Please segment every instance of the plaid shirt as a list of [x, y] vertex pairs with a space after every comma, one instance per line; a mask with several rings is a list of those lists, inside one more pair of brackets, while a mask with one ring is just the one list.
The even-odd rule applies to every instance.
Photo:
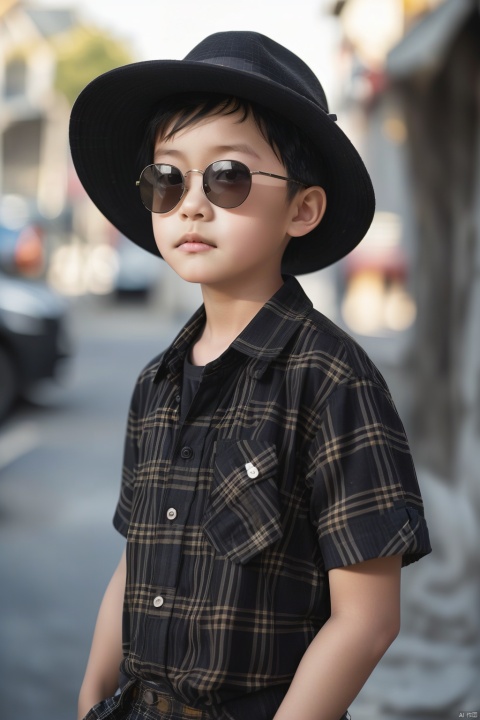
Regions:
[[286, 692], [305, 649], [330, 615], [328, 570], [388, 555], [402, 554], [406, 565], [430, 551], [419, 488], [404, 431], [382, 376], [358, 345], [315, 309], [293, 277], [286, 281], [220, 358], [206, 365], [199, 389], [183, 422], [179, 416], [184, 358], [206, 321], [202, 307], [187, 324], [170, 347], [142, 371], [133, 394], [127, 432], [121, 493], [113, 524], [127, 539], [127, 579], [124, 610], [124, 674], [151, 682], [192, 706], [208, 709], [213, 718], [271, 719]]

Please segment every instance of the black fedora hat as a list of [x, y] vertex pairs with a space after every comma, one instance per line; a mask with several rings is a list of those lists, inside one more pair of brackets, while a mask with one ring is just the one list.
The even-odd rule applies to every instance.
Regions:
[[237, 96], [267, 107], [300, 127], [318, 151], [311, 160], [328, 179], [327, 210], [319, 226], [307, 235], [290, 240], [283, 261], [283, 271], [293, 274], [303, 274], [326, 267], [349, 253], [363, 238], [373, 218], [375, 199], [370, 177], [357, 151], [329, 113], [324, 91], [315, 75], [301, 59], [278, 43], [255, 32], [233, 31], [213, 34], [200, 43], [182, 60], [145, 61], [117, 68], [96, 78], [80, 94], [72, 110], [70, 124], [70, 142], [73, 161], [82, 184], [94, 203], [113, 225], [136, 244], [158, 256], [150, 216], [143, 206], [135, 183], [138, 178], [137, 156], [149, 121], [163, 98], [177, 93], [194, 92], [211, 92]]

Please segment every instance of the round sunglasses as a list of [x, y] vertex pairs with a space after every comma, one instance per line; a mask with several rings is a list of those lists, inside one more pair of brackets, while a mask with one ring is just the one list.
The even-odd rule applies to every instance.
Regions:
[[252, 184], [252, 175], [262, 175], [296, 183], [301, 186], [307, 187], [304, 183], [290, 178], [257, 170], [252, 172], [244, 163], [234, 160], [220, 160], [212, 163], [206, 167], [204, 171], [193, 169], [189, 170], [183, 174], [180, 169], [172, 165], [163, 163], [147, 165], [142, 172], [136, 184], [139, 188], [142, 202], [146, 209], [154, 213], [168, 213], [180, 202], [187, 190], [185, 179], [187, 175], [193, 172], [199, 173], [203, 176], [202, 181], [203, 192], [211, 203], [222, 208], [229, 209], [238, 207], [246, 200], [250, 192]]

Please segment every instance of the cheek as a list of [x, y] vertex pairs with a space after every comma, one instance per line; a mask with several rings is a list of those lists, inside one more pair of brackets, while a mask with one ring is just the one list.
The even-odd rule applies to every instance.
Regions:
[[255, 218], [257, 222], [273, 222], [271, 221], [279, 222], [283, 221], [288, 210], [289, 204], [286, 199], [285, 189], [281, 188], [267, 187], [257, 187], [253, 188], [251, 193], [245, 204], [244, 210], [250, 217]]
[[169, 228], [170, 224], [167, 219], [164, 215], [156, 214], [152, 213], [152, 224], [153, 232], [156, 244], [160, 251], [162, 246], [166, 247], [165, 246], [170, 233], [169, 232]]
[[241, 216], [236, 216], [236, 222], [231, 224], [230, 229], [237, 237], [244, 237], [247, 243], [249, 238], [253, 243], [255, 238], [261, 238], [265, 240], [270, 237], [273, 240], [279, 238], [283, 235], [285, 222], [284, 208], [277, 203], [273, 203], [266, 199], [265, 202], [256, 202], [245, 208]]

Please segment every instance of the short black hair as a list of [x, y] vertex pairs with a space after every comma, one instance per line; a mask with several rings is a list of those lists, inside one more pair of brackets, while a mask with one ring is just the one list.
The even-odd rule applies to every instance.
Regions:
[[[308, 137], [298, 126], [269, 109], [258, 104], [232, 95], [198, 92], [171, 95], [162, 101], [148, 123], [139, 155], [139, 173], [147, 165], [152, 163], [154, 145], [158, 135], [170, 138], [177, 132], [192, 125], [207, 116], [228, 115], [241, 111], [240, 123], [252, 116], [260, 131], [286, 169], [288, 176], [303, 183], [307, 186], [319, 185], [327, 191], [326, 179], [318, 162], [318, 152]], [[287, 200], [292, 199], [299, 190], [299, 184], [292, 182], [287, 184]]]

